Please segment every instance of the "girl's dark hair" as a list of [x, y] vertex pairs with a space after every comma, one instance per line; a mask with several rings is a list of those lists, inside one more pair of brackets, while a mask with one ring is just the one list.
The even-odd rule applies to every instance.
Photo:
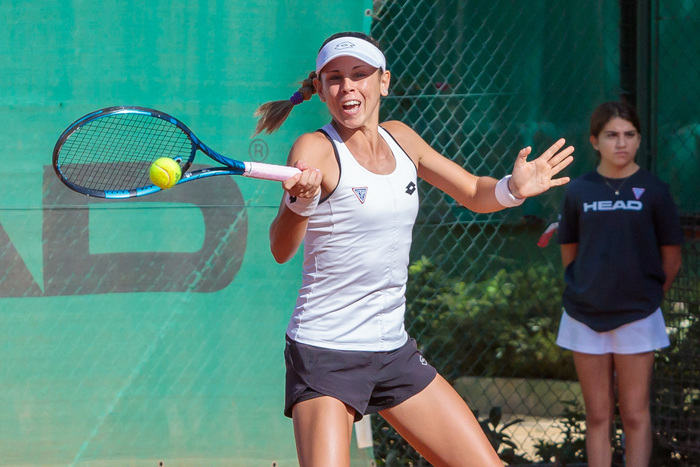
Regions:
[[623, 101], [609, 101], [598, 106], [593, 112], [590, 119], [590, 135], [597, 138], [607, 123], [614, 118], [620, 118], [630, 122], [636, 128], [637, 132], [641, 134], [641, 126], [639, 118], [634, 107], [628, 103]]
[[[259, 118], [255, 131], [254, 136], [264, 131], [269, 134], [277, 131], [284, 121], [286, 120], [294, 106], [310, 99], [316, 92], [313, 81], [317, 76], [315, 71], [311, 71], [306, 79], [302, 81], [301, 86], [298, 90], [290, 99], [267, 102], [263, 104], [255, 111], [254, 116]], [[332, 35], [324, 41], [318, 52], [329, 42], [340, 37], [352, 37], [361, 39], [369, 42], [379, 49], [378, 41], [363, 33], [359, 32], [341, 32]]]

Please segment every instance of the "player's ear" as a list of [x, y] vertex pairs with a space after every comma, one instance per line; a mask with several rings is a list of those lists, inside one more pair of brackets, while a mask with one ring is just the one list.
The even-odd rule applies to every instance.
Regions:
[[317, 94], [321, 102], [325, 103], [326, 101], [325, 96], [323, 92], [323, 88], [320, 79], [316, 77], [316, 78], [313, 79], [313, 84]]
[[382, 96], [387, 96], [389, 93], [389, 88], [391, 76], [391, 74], [389, 70], [382, 72], [382, 74], [380, 78], [380, 92]]

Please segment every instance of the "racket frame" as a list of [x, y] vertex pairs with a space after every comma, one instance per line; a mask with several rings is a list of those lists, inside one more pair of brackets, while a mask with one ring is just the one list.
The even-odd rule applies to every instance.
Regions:
[[[300, 172], [294, 167], [240, 161], [226, 157], [210, 148], [200, 140], [186, 125], [176, 118], [166, 113], [149, 108], [134, 106], [114, 106], [92, 112], [80, 118], [70, 125], [60, 136], [53, 150], [52, 163], [55, 173], [64, 184], [74, 191], [90, 196], [111, 199], [123, 199], [142, 196], [163, 191], [159, 187], [152, 185], [126, 190], [96, 190], [78, 185], [70, 181], [63, 173], [59, 159], [61, 149], [70, 136], [86, 124], [105, 117], [120, 114], [140, 114], [161, 119], [178, 127], [192, 142], [192, 150], [188, 158], [181, 166], [182, 176], [178, 184], [207, 177], [222, 175], [239, 175], [265, 179], [283, 181]], [[198, 149], [209, 157], [222, 165], [222, 167], [211, 167], [189, 172]]]

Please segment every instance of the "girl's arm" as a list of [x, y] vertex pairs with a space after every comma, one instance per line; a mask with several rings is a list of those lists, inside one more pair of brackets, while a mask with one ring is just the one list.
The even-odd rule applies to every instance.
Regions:
[[670, 289], [673, 282], [682, 265], [682, 253], [680, 245], [662, 245], [660, 249], [662, 260], [662, 267], [666, 276], [666, 277], [663, 287], [664, 292], [666, 292]]
[[578, 243], [573, 243], [569, 244], [560, 244], [561, 251], [562, 263], [565, 269], [571, 262], [573, 262], [577, 255], [578, 249]]

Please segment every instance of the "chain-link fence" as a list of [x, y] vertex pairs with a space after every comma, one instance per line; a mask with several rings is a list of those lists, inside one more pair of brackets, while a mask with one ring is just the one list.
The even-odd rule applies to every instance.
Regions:
[[[595, 159], [587, 137], [590, 112], [601, 102], [625, 97], [651, 103], [640, 107], [643, 120], [650, 122], [649, 152], [659, 157], [641, 156], [642, 162], [671, 184], [685, 219], [697, 219], [698, 135], [700, 119], [690, 95], [698, 95], [698, 68], [688, 71], [698, 60], [698, 1], [665, 2], [662, 10], [653, 2], [469, 0], [433, 0], [407, 1], [374, 0], [371, 32], [384, 48], [392, 75], [391, 94], [384, 102], [382, 119], [399, 119], [409, 124], [438, 150], [474, 173], [500, 178], [510, 172], [518, 150], [530, 144], [537, 155], [561, 136], [576, 147], [576, 160], [566, 175], [577, 176], [593, 168]], [[420, 185], [422, 204], [415, 230], [408, 294], [407, 326], [429, 359], [467, 400], [504, 459], [511, 464], [556, 461], [583, 462], [583, 408], [571, 354], [554, 345], [560, 317], [563, 276], [557, 245], [537, 244], [548, 225], [556, 220], [563, 192], [560, 188], [526, 202], [522, 207], [491, 214], [475, 214], [462, 208], [452, 199], [425, 183]], [[698, 447], [698, 369], [687, 368], [682, 361], [698, 350], [697, 248], [691, 239], [685, 246], [685, 267], [665, 308], [677, 349], [662, 356], [659, 363], [675, 361], [676, 369], [657, 372], [667, 390], [658, 393], [655, 420], [666, 439], [659, 443], [675, 453], [680, 449], [679, 430]], [[377, 416], [373, 420], [376, 459], [385, 465], [420, 465], [424, 461]], [[697, 220], [686, 227], [697, 234]]]
[[669, 182], [680, 209], [686, 240], [683, 250], [683, 267], [668, 297], [665, 314], [672, 341], [670, 350], [663, 353], [657, 361], [654, 389], [653, 417], [657, 431], [659, 448], [683, 465], [700, 465], [700, 459], [700, 244], [700, 192], [698, 180], [700, 173], [700, 114], [695, 96], [700, 96], [700, 1], [669, 0], [654, 2], [650, 9], [650, 90], [648, 100], [655, 133], [651, 148], [651, 167], [664, 180]]

